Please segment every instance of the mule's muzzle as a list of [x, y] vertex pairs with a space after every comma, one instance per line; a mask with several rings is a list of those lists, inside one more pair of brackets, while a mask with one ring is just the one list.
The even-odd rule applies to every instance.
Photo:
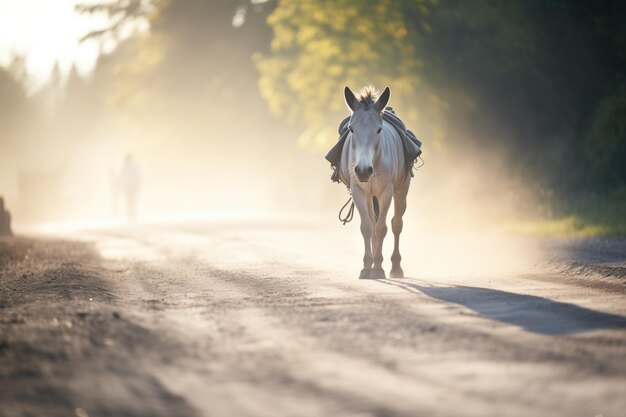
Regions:
[[355, 173], [357, 177], [360, 182], [368, 182], [373, 173], [373, 167], [371, 166], [361, 166], [357, 165], [356, 167], [355, 165]]

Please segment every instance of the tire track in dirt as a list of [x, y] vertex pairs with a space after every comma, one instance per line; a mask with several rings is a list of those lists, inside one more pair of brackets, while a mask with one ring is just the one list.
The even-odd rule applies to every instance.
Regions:
[[[127, 290], [152, 305], [141, 310], [156, 311], [152, 326], [182, 341], [184, 358], [158, 370], [159, 379], [173, 390], [185, 393], [189, 401], [202, 411], [238, 412], [248, 415], [290, 414], [296, 409], [302, 414], [338, 413], [369, 413], [373, 415], [412, 415], [417, 409], [437, 416], [441, 409], [446, 415], [455, 414], [451, 404], [463, 404], [463, 415], [495, 415], [497, 410], [512, 415], [527, 415], [529, 411], [544, 415], [562, 415], [564, 400], [571, 415], [597, 414], [598, 404], [606, 411], [617, 410], [622, 406], [623, 368], [611, 368], [623, 355], [623, 337], [607, 333], [608, 344], [584, 336], [558, 337], [528, 334], [501, 323], [492, 323], [461, 308], [410, 291], [384, 290], [383, 284], [346, 281], [334, 274], [279, 260], [262, 249], [240, 241], [229, 243], [229, 249], [254, 254], [247, 268], [223, 270], [193, 251], [176, 251], [153, 270], [140, 270], [130, 283], [138, 279], [140, 288]], [[595, 382], [602, 392], [580, 390], [585, 384], [580, 378]], [[612, 343], [618, 346], [614, 353], [602, 348]], [[249, 401], [237, 401], [244, 392]], [[416, 392], [430, 393], [424, 397], [416, 396]], [[404, 287], [414, 279], [397, 284]]]
[[158, 361], [151, 346], [158, 343], [158, 337], [128, 318], [110, 286], [109, 278], [103, 276], [99, 257], [90, 245], [70, 241], [15, 238], [0, 241], [0, 253], [5, 260], [0, 267], [0, 386], [0, 415], [9, 417], [18, 416], [72, 416], [80, 409], [80, 413], [98, 416], [194, 416], [195, 412], [187, 405], [182, 397], [173, 394], [144, 368], [146, 361], [153, 365]]

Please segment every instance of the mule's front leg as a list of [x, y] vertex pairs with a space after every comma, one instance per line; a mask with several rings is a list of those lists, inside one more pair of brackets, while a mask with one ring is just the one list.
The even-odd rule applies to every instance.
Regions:
[[360, 273], [359, 279], [369, 279], [372, 268], [372, 263], [373, 259], [371, 245], [371, 241], [373, 229], [373, 225], [368, 212], [368, 198], [357, 185], [353, 185], [352, 190], [352, 194], [353, 200], [359, 214], [361, 221], [360, 229], [364, 240], [364, 247], [363, 268]]
[[391, 186], [388, 186], [378, 197], [379, 214], [374, 227], [374, 237], [373, 241], [375, 242], [372, 272], [370, 276], [373, 279], [386, 279], [385, 273], [382, 267], [383, 257], [382, 251], [384, 239], [387, 233], [386, 217], [391, 204], [392, 192]]

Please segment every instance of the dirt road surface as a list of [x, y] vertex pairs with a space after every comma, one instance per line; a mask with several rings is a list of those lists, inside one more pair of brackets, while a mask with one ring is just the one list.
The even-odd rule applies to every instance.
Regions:
[[626, 241], [605, 239], [543, 241], [480, 236], [425, 235], [408, 229], [403, 238], [405, 279], [358, 280], [362, 245], [357, 225], [342, 226], [315, 222], [216, 221], [203, 223], [141, 226], [131, 229], [115, 228], [67, 233], [61, 237], [21, 237], [0, 239], [0, 416], [171, 416], [586, 416], [623, 417], [626, 410]]

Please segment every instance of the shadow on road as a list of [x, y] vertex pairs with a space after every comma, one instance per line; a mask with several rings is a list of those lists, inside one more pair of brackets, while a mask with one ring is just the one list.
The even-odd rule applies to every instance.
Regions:
[[464, 306], [487, 318], [518, 326], [530, 332], [549, 335], [564, 335], [602, 329], [626, 329], [626, 317], [596, 311], [568, 303], [560, 302], [536, 296], [520, 294], [486, 288], [462, 286], [443, 286], [426, 282], [418, 283], [410, 279], [396, 280], [377, 280], [385, 284], [399, 287], [411, 292], [421, 293], [436, 299]]

